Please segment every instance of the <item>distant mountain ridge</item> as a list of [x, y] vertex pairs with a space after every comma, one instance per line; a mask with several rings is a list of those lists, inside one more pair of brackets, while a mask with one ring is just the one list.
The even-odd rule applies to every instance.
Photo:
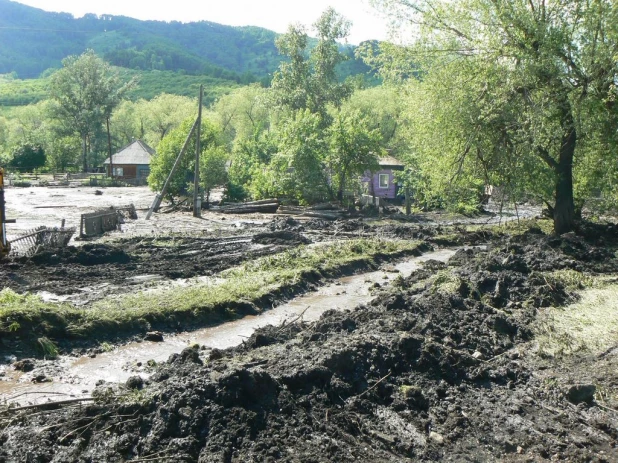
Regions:
[[[0, 0], [0, 74], [16, 73], [21, 78], [36, 78], [49, 68], [60, 68], [63, 57], [78, 54], [90, 48], [113, 65], [140, 70], [161, 70], [208, 76], [243, 83], [265, 80], [276, 70], [281, 59], [273, 42], [278, 34], [266, 29], [252, 26], [240, 27], [228, 26], [206, 21], [189, 23], [154, 21], [144, 21], [122, 16], [88, 14], [81, 18], [74, 18], [71, 14], [48, 12], [8, 0]], [[368, 68], [360, 61], [352, 59], [341, 71], [344, 76], [368, 72]], [[346, 47], [345, 51], [353, 58], [353, 47]]]

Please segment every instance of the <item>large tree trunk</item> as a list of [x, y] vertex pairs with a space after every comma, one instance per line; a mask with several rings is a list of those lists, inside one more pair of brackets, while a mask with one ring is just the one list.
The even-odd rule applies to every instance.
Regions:
[[569, 232], [573, 230], [575, 222], [575, 211], [573, 193], [573, 162], [577, 138], [576, 131], [574, 127], [563, 137], [559, 160], [555, 167], [556, 177], [555, 205], [553, 213], [554, 223], [554, 231], [557, 235]]

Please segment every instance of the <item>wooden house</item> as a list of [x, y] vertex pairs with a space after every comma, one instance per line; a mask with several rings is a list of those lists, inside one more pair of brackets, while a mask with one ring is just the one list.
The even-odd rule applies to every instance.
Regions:
[[394, 199], [400, 195], [399, 188], [395, 179], [395, 171], [404, 171], [404, 164], [391, 156], [387, 156], [380, 159], [379, 162], [380, 169], [365, 178], [366, 184], [366, 194], [370, 195], [377, 198]]
[[126, 180], [131, 179], [145, 180], [148, 176], [150, 172], [150, 164], [151, 158], [155, 151], [144, 142], [140, 140], [136, 140], [124, 147], [112, 156], [112, 163], [108, 157], [104, 162], [105, 170], [108, 176], [111, 176], [113, 167], [114, 178]]

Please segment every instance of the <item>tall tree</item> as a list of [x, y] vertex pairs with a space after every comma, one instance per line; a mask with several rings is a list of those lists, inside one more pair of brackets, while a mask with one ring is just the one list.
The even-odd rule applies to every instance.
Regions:
[[156, 149], [159, 142], [172, 130], [177, 127], [187, 118], [196, 112], [197, 103], [195, 99], [181, 96], [163, 93], [148, 102], [141, 109], [144, 113], [148, 134], [147, 139], [148, 143]]
[[378, 129], [371, 129], [368, 119], [363, 117], [357, 111], [346, 113], [339, 111], [329, 129], [329, 136], [330, 150], [327, 162], [335, 177], [337, 189], [337, 200], [342, 200], [350, 178], [357, 178], [367, 171], [374, 172], [378, 170], [378, 156], [381, 151], [381, 135]]
[[52, 75], [50, 87], [50, 96], [54, 104], [52, 108], [53, 115], [63, 123], [67, 129], [79, 134], [82, 141], [82, 164], [84, 173], [88, 170], [88, 153], [89, 137], [93, 138], [127, 91], [133, 86], [134, 82], [123, 83], [118, 73], [113, 70], [110, 65], [97, 56], [92, 49], [79, 56], [69, 56], [63, 60], [63, 68]]
[[327, 110], [329, 104], [339, 107], [344, 100], [351, 94], [351, 85], [346, 82], [340, 82], [336, 73], [336, 66], [349, 57], [340, 52], [337, 41], [345, 39], [349, 33], [350, 23], [333, 9], [329, 7], [313, 26], [317, 34], [317, 44], [311, 51], [307, 51], [309, 38], [303, 25], [291, 25], [286, 33], [276, 40], [277, 49], [289, 59], [281, 63], [278, 71], [274, 74], [271, 87], [275, 103], [280, 107], [295, 111], [307, 109], [313, 113], [319, 114], [322, 119], [322, 126], [328, 125], [329, 117]]
[[[618, 9], [612, 0], [605, 0], [548, 2], [544, 0], [374, 0], [398, 20], [410, 26], [414, 45], [407, 47], [384, 46], [381, 58], [385, 75], [402, 79], [421, 69], [423, 78], [421, 94], [425, 95], [426, 107], [435, 116], [433, 123], [450, 113], [451, 119], [442, 119], [444, 135], [417, 126], [416, 149], [436, 153], [438, 144], [450, 158], [451, 172], [460, 172], [475, 163], [474, 175], [495, 175], [517, 184], [531, 172], [538, 178], [550, 178], [553, 185], [551, 210], [556, 234], [572, 230], [576, 218], [574, 198], [574, 172], [591, 157], [608, 160], [612, 157], [612, 143], [590, 143], [594, 140], [616, 138], [615, 124], [618, 119], [616, 104], [618, 73]], [[527, 186], [541, 194], [546, 187], [542, 182], [532, 180]], [[446, 152], [446, 140], [452, 141]]]
[[325, 199], [330, 194], [325, 162], [325, 154], [327, 150], [327, 146], [320, 128], [321, 120], [320, 116], [307, 110], [299, 110], [291, 117], [283, 121], [277, 129], [278, 152], [272, 156], [269, 168], [271, 174], [270, 179], [275, 187], [275, 192], [295, 199], [301, 202], [311, 203]]
[[228, 182], [227, 164], [229, 156], [224, 147], [220, 146], [211, 146], [203, 150], [200, 160], [201, 173], [200, 176], [200, 184], [204, 191], [206, 208], [209, 207], [211, 193], [214, 188], [223, 186]]

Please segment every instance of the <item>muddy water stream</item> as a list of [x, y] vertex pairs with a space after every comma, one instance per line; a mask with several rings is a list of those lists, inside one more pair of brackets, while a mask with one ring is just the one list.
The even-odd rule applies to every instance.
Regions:
[[[148, 363], [166, 361], [171, 354], [178, 353], [187, 346], [196, 343], [206, 347], [222, 349], [238, 345], [258, 328], [268, 325], [279, 325], [284, 322], [293, 320], [301, 316], [304, 321], [315, 321], [326, 311], [331, 309], [344, 310], [372, 300], [372, 288], [377, 283], [381, 285], [387, 284], [400, 275], [406, 277], [428, 260], [447, 261], [456, 250], [439, 250], [395, 264], [384, 266], [382, 270], [341, 278], [257, 316], [249, 316], [217, 326], [194, 331], [165, 336], [164, 341], [157, 343], [145, 341], [126, 344], [92, 358], [87, 356], [77, 358], [68, 356], [48, 362], [29, 373], [16, 372], [10, 366], [0, 366], [0, 373], [5, 375], [0, 382], [0, 403], [13, 402], [27, 404], [89, 395], [98, 381], [121, 382], [136, 374], [146, 378], [149, 374]], [[42, 374], [53, 381], [38, 384], [32, 380]]]

